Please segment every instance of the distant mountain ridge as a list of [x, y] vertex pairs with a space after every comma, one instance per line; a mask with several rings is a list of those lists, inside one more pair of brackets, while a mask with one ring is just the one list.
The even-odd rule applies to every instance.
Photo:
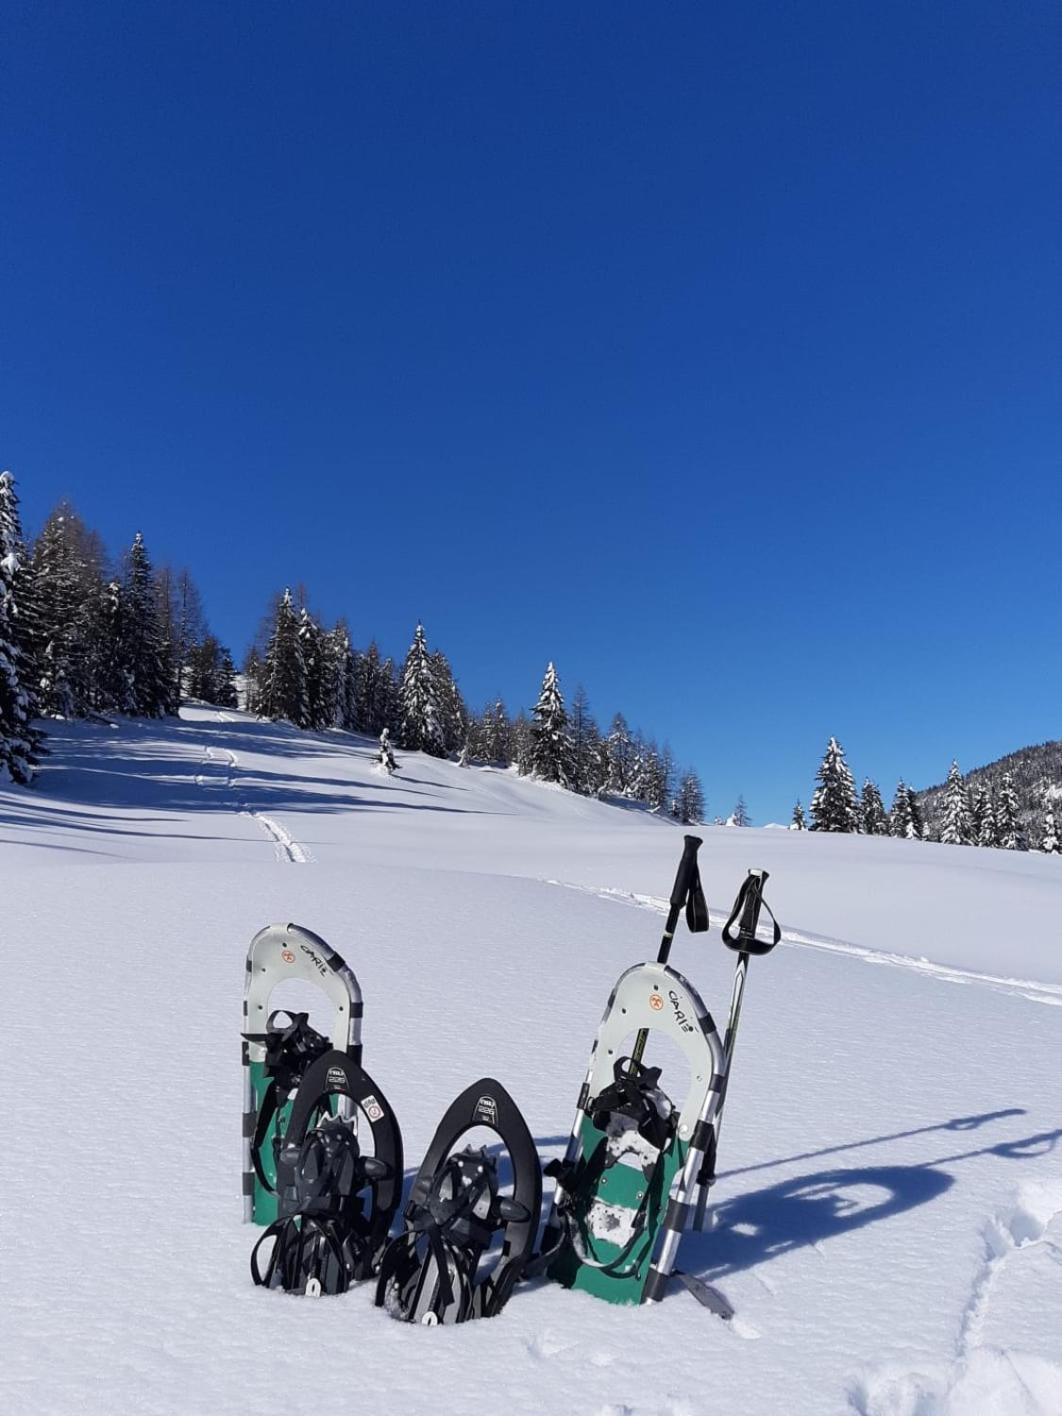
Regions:
[[[1036, 745], [1022, 748], [995, 761], [964, 773], [964, 780], [968, 788], [985, 787], [994, 799], [998, 795], [1004, 775], [1009, 773], [1018, 799], [1021, 823], [1030, 846], [1037, 846], [1041, 837], [1046, 803], [1051, 802], [1057, 811], [1062, 811], [1062, 741], [1052, 740]], [[945, 784], [941, 783], [919, 791], [916, 795], [931, 826], [939, 827], [942, 819]]]

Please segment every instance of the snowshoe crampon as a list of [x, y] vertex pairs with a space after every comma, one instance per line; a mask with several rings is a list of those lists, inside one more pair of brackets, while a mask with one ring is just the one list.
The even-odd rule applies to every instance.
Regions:
[[[405, 1213], [405, 1231], [388, 1243], [381, 1263], [375, 1301], [397, 1319], [426, 1325], [449, 1324], [498, 1314], [508, 1299], [531, 1254], [540, 1213], [542, 1189], [541, 1166], [528, 1128], [511, 1097], [497, 1081], [485, 1077], [456, 1098], [441, 1122], [416, 1177]], [[476, 1127], [487, 1127], [498, 1135], [509, 1154], [513, 1175], [513, 1196], [502, 1195], [497, 1155], [469, 1146], [455, 1153], [460, 1137]], [[501, 1247], [493, 1264], [491, 1248], [499, 1238]]]
[[[295, 1092], [311, 1064], [332, 1047], [345, 1052], [358, 1064], [361, 1059], [362, 994], [356, 977], [340, 956], [317, 935], [294, 924], [268, 926], [254, 937], [247, 956], [243, 1019], [244, 1114], [243, 1121], [243, 1190], [245, 1219], [265, 1226], [279, 1217], [278, 1195], [283, 1179], [278, 1177], [280, 1140], [286, 1129]], [[269, 1009], [271, 994], [279, 984], [294, 979], [314, 984], [324, 993], [334, 1007], [330, 1040], [308, 1026], [308, 1014]]]
[[[725, 1078], [725, 1056], [716, 1028], [699, 995], [682, 975], [662, 963], [644, 963], [625, 972], [616, 985], [599, 1028], [564, 1159], [547, 1167], [557, 1184], [539, 1263], [553, 1280], [616, 1303], [638, 1303], [661, 1298], [674, 1267], [680, 1237], [695, 1206], [705, 1152], [709, 1146]], [[633, 1030], [666, 1035], [684, 1054], [691, 1075], [685, 1100], [675, 1104], [661, 1087], [661, 1071], [622, 1054], [623, 1043]]]
[[[279, 1215], [254, 1246], [250, 1268], [255, 1284], [313, 1296], [342, 1293], [352, 1284], [374, 1276], [401, 1196], [403, 1166], [401, 1137], [396, 1118], [376, 1084], [348, 1054], [333, 1049], [316, 1060], [307, 1072], [294, 1099], [281, 1150]], [[334, 1115], [328, 1105], [337, 1095], [346, 1098], [354, 1107], [351, 1116]], [[359, 1142], [359, 1125], [364, 1119], [372, 1139], [372, 1154], [363, 1156]]]

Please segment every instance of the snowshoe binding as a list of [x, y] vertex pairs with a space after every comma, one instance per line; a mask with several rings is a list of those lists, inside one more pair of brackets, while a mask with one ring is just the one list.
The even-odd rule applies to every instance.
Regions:
[[[313, 1296], [344, 1293], [351, 1284], [375, 1275], [401, 1194], [403, 1168], [401, 1136], [396, 1118], [376, 1084], [347, 1053], [332, 1049], [314, 1061], [299, 1086], [279, 1156], [279, 1215], [257, 1242], [251, 1256], [251, 1271], [255, 1284]], [[359, 1142], [359, 1113], [368, 1122], [374, 1153], [363, 1156]], [[330, 1104], [337, 1095], [346, 1098], [356, 1108], [351, 1116], [334, 1115]]]
[[[465, 1090], [447, 1110], [414, 1181], [406, 1211], [404, 1232], [388, 1243], [380, 1268], [375, 1302], [397, 1319], [429, 1325], [448, 1324], [497, 1315], [506, 1303], [531, 1254], [540, 1214], [542, 1189], [541, 1167], [529, 1129], [511, 1097], [497, 1081], [486, 1077]], [[483, 1148], [454, 1151], [463, 1134], [476, 1127], [488, 1127], [500, 1137], [512, 1160], [513, 1196], [502, 1196], [497, 1157]], [[499, 1236], [502, 1244], [495, 1264], [489, 1264], [490, 1250]], [[485, 1255], [489, 1261], [485, 1273], [479, 1273]]]

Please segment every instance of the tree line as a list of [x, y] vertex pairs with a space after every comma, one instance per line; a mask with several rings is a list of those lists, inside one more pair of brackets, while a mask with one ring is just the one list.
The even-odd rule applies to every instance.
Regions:
[[[198, 591], [187, 569], [154, 568], [140, 532], [124, 554], [112, 562], [100, 538], [66, 501], [54, 508], [32, 545], [23, 536], [14, 477], [0, 473], [0, 776], [26, 784], [45, 750], [43, 720], [118, 713], [149, 718], [176, 714], [182, 698], [200, 699], [224, 707], [238, 705], [237, 676], [231, 652], [210, 631]], [[242, 706], [262, 717], [313, 730], [341, 729], [378, 737], [386, 727], [399, 747], [516, 771], [588, 796], [619, 797], [687, 823], [704, 820], [703, 785], [692, 767], [679, 772], [669, 747], [632, 729], [618, 712], [605, 732], [599, 727], [581, 686], [567, 707], [554, 666], [548, 665], [534, 709], [510, 714], [501, 698], [494, 698], [478, 712], [468, 709], [447, 655], [429, 647], [424, 626], [418, 623], [403, 663], [384, 656], [374, 640], [363, 650], [355, 648], [345, 620], [327, 628], [311, 611], [304, 588], [277, 594], [244, 661]], [[748, 823], [741, 801], [738, 824]]]
[[[1039, 829], [1031, 835], [1024, 822], [1022, 809], [1011, 773], [1004, 771], [995, 790], [983, 781], [968, 783], [954, 760], [943, 788], [921, 795], [901, 780], [897, 786], [890, 810], [886, 811], [879, 787], [868, 777], [859, 793], [839, 741], [831, 736], [816, 777], [816, 786], [810, 804], [810, 829], [815, 831], [848, 832], [1023, 851], [1032, 848], [1049, 853], [1062, 853], [1062, 842], [1057, 828], [1052, 795], [1045, 791]], [[795, 829], [807, 829], [809, 824], [800, 800], [794, 808], [792, 824]]]

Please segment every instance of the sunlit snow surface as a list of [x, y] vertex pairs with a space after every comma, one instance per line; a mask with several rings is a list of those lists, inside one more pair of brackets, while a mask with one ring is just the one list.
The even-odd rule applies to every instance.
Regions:
[[378, 774], [370, 743], [343, 735], [303, 735], [237, 714], [190, 707], [179, 724], [58, 725], [38, 790], [0, 790], [5, 1129], [0, 1176], [0, 1411], [16, 1413], [163, 1413], [538, 1412], [691, 1416], [695, 1413], [921, 1416], [1062, 1412], [1062, 866], [1058, 859], [888, 841], [706, 828], [701, 860], [714, 924], [710, 936], [678, 935], [673, 956], [720, 1019], [729, 1001], [730, 959], [717, 933], [747, 866], [763, 864], [786, 943], [752, 965], [722, 1146], [717, 1229], [685, 1238], [680, 1264], [717, 1282], [738, 1309], [728, 1327], [679, 1291], [656, 1308], [623, 1310], [540, 1283], [521, 1287], [499, 1320], [428, 1331], [396, 1323], [373, 1308], [368, 1288], [318, 1302], [254, 1290], [246, 1269], [253, 1233], [239, 1222], [240, 1004], [246, 943], [263, 923], [293, 918], [324, 935], [356, 970], [366, 996], [365, 1064], [400, 1115], [411, 1170], [451, 1097], [484, 1072], [499, 1076], [524, 1110], [544, 1158], [561, 1151], [600, 1011], [619, 972], [655, 952], [682, 833], [668, 824], [497, 773], [400, 753], [396, 777]]

